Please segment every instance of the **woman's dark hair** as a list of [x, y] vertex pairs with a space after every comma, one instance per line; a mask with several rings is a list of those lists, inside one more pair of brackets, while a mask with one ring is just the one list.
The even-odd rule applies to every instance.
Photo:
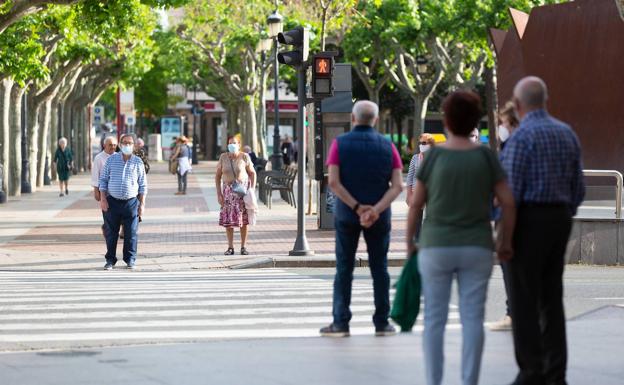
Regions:
[[454, 134], [460, 136], [468, 137], [472, 130], [475, 130], [482, 115], [481, 102], [480, 97], [472, 91], [460, 90], [452, 93], [445, 98], [442, 107], [444, 114], [444, 118], [448, 129]]

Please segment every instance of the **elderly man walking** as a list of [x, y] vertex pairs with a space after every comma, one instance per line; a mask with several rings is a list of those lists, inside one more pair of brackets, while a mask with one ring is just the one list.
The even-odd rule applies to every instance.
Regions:
[[134, 269], [137, 251], [138, 240], [137, 235], [138, 223], [145, 210], [145, 199], [147, 192], [147, 183], [144, 165], [141, 159], [133, 154], [134, 148], [134, 137], [127, 133], [120, 138], [121, 152], [111, 155], [108, 159], [100, 176], [99, 189], [101, 194], [100, 205], [104, 214], [106, 229], [106, 242], [107, 248], [105, 270], [112, 270], [117, 261], [116, 252], [120, 225], [123, 224], [124, 234], [123, 259], [129, 269]]
[[402, 191], [402, 164], [399, 154], [392, 143], [373, 128], [378, 118], [378, 105], [369, 101], [359, 101], [353, 107], [352, 120], [353, 128], [351, 132], [338, 137], [331, 145], [327, 161], [329, 172], [329, 185], [332, 191], [338, 198], [335, 210], [336, 244], [337, 269], [334, 284], [333, 307], [333, 323], [319, 330], [322, 336], [337, 337], [345, 337], [349, 335], [349, 324], [352, 315], [350, 310], [351, 294], [355, 257], [359, 238], [362, 231], [367, 245], [369, 264], [373, 281], [375, 310], [373, 321], [377, 337], [396, 333], [395, 329], [388, 321], [390, 306], [389, 295], [390, 281], [387, 269], [387, 254], [390, 240], [391, 218], [390, 205]]
[[577, 137], [570, 126], [551, 117], [546, 110], [547, 88], [544, 82], [535, 76], [521, 79], [514, 89], [514, 101], [521, 124], [509, 139], [501, 155], [502, 164], [505, 169], [517, 203], [517, 221], [513, 241], [514, 257], [508, 262], [507, 271], [510, 287], [510, 300], [515, 351], [519, 372], [513, 384], [566, 384], [567, 347], [564, 310], [562, 298], [563, 286], [564, 257], [574, 215], [584, 198], [584, 187], [580, 145]]
[[[101, 174], [108, 159], [115, 151], [117, 146], [117, 138], [114, 136], [107, 136], [103, 142], [103, 149], [94, 159], [92, 168], [91, 173], [91, 184], [94, 190], [94, 196], [95, 200], [99, 202], [101, 198], [99, 187], [99, 182]], [[106, 237], [106, 227], [103, 223], [102, 230], [105, 237]], [[105, 213], [102, 211], [103, 217], [105, 217]]]

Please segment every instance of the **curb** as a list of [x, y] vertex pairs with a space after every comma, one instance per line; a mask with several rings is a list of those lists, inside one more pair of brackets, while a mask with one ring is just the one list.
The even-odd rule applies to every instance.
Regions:
[[[263, 258], [252, 261], [230, 266], [230, 269], [272, 268], [332, 268], [336, 267], [336, 261], [334, 257], [278, 257], [277, 258], [271, 257]], [[388, 267], [400, 267], [405, 264], [406, 258], [404, 257], [388, 257]], [[355, 267], [369, 267], [368, 259], [365, 257], [356, 257]]]

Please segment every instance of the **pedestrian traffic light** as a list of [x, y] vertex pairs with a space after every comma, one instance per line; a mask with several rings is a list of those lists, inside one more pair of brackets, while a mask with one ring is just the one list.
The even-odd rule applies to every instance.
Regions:
[[312, 96], [316, 99], [320, 99], [333, 96], [333, 86], [332, 81], [334, 69], [334, 53], [320, 53], [315, 55], [314, 55], [312, 63], [313, 64], [312, 73]]
[[278, 53], [278, 61], [282, 64], [290, 65], [294, 67], [305, 66], [308, 57], [309, 47], [309, 30], [300, 26], [287, 32], [278, 33], [278, 39], [279, 43], [287, 45], [292, 45], [294, 49], [292, 50]]

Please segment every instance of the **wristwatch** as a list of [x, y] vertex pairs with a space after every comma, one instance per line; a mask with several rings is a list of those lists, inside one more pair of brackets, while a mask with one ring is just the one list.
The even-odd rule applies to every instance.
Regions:
[[353, 207], [353, 209], [352, 207], [353, 212], [357, 213], [358, 208], [359, 210], [360, 204], [358, 201]]

